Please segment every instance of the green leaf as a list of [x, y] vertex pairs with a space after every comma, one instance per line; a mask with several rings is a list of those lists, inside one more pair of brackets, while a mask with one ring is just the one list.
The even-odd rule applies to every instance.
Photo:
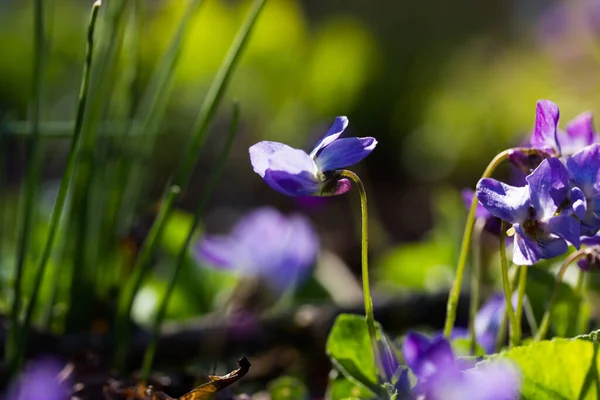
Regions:
[[[360, 385], [357, 384], [340, 375], [339, 375], [334, 378], [330, 379], [327, 391], [326, 399], [332, 400], [353, 399], [351, 400], [366, 399], [375, 399], [376, 397], [374, 393]], [[337, 371], [332, 371], [333, 374], [338, 374]]]
[[596, 330], [587, 334], [576, 336], [575, 339], [584, 340], [589, 341], [596, 344], [600, 344], [600, 330]]
[[327, 340], [326, 349], [327, 353], [338, 370], [355, 383], [361, 385], [375, 393], [380, 393], [381, 389], [379, 385], [377, 371], [367, 328], [365, 317], [356, 315], [346, 314], [342, 314], [337, 317]]
[[557, 400], [586, 399], [600, 399], [600, 377], [598, 372], [599, 356], [598, 352], [600, 344], [584, 340], [562, 339], [555, 339], [551, 341], [535, 342], [527, 346], [516, 347], [490, 359], [506, 357], [517, 363], [523, 374], [522, 399], [526, 400], [541, 399]]
[[302, 400], [309, 399], [309, 394], [307, 389], [303, 383], [297, 378], [286, 376], [287, 377], [282, 377], [275, 380], [270, 383], [268, 388], [271, 400]]
[[[457, 356], [471, 356], [471, 340], [467, 338], [458, 338], [451, 341], [451, 345], [454, 352]], [[485, 356], [485, 350], [476, 342], [475, 348], [475, 352], [474, 356]]]

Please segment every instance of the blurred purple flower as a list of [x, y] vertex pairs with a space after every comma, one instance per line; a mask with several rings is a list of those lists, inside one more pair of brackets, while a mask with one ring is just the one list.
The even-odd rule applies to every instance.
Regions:
[[250, 147], [249, 151], [251, 161], [254, 171], [262, 177], [269, 186], [283, 194], [294, 197], [303, 196], [318, 196], [337, 195], [347, 192], [350, 188], [350, 182], [346, 179], [338, 179], [333, 176], [333, 172], [357, 163], [370, 154], [377, 144], [376, 140], [372, 137], [359, 138], [355, 137], [338, 139], [348, 124], [348, 119], [344, 117], [337, 117], [329, 131], [317, 144], [310, 154], [278, 142], [262, 141]]
[[510, 400], [519, 398], [520, 378], [518, 370], [511, 364], [502, 361], [488, 362], [474, 368], [469, 368], [471, 364], [462, 360], [456, 359], [449, 342], [443, 337], [430, 338], [410, 331], [405, 338], [402, 350], [406, 363], [416, 376], [418, 381], [414, 389], [415, 398], [421, 398], [427, 400]]
[[[495, 293], [482, 305], [475, 318], [475, 329], [477, 341], [487, 354], [495, 353], [496, 338], [501, 325], [506, 306], [505, 298], [503, 293]], [[518, 302], [518, 294], [516, 291], [511, 298], [513, 309], [517, 308]], [[528, 301], [525, 297], [523, 301]]]
[[380, 374], [388, 383], [392, 384], [399, 393], [406, 394], [410, 392], [410, 384], [408, 374], [408, 370], [400, 364], [396, 350], [393, 342], [389, 340], [388, 336], [384, 332], [380, 332], [380, 336], [377, 342], [380, 360], [377, 364]]
[[477, 198], [491, 214], [511, 224], [515, 234], [513, 254], [513, 262], [518, 265], [531, 265], [541, 259], [551, 258], [566, 252], [568, 248], [567, 241], [579, 249], [580, 241], [580, 223], [574, 216], [581, 218], [585, 211], [582, 205], [583, 193], [579, 188], [571, 186], [569, 171], [557, 157], [544, 160], [537, 169], [526, 178], [528, 185], [523, 187], [514, 187], [490, 178], [481, 179], [477, 186]]
[[568, 159], [566, 164], [575, 184], [581, 189], [584, 197], [581, 201], [581, 208], [584, 210], [580, 216], [581, 222], [581, 235], [588, 236], [594, 236], [600, 228], [600, 144], [593, 144], [588, 146]]
[[202, 261], [222, 269], [234, 271], [242, 275], [261, 277], [275, 289], [282, 292], [307, 278], [318, 254], [319, 244], [317, 235], [308, 219], [300, 215], [293, 215], [286, 217], [273, 208], [266, 207], [255, 210], [241, 219], [229, 235], [207, 235], [195, 245], [194, 254]]
[[28, 363], [23, 371], [13, 384], [9, 387], [7, 400], [66, 400], [70, 398], [70, 385], [67, 379], [61, 376], [61, 372], [64, 367], [64, 363], [59, 362], [56, 358], [46, 357]]

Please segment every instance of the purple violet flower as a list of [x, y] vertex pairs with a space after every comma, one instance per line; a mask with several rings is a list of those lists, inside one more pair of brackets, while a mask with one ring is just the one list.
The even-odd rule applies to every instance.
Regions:
[[529, 173], [539, 165], [544, 158], [552, 157], [571, 156], [585, 147], [600, 140], [598, 133], [594, 130], [592, 114], [588, 112], [582, 113], [566, 124], [565, 132], [559, 129], [558, 124], [560, 114], [558, 106], [550, 100], [539, 100], [536, 105], [535, 126], [530, 141], [533, 150], [528, 152], [516, 150], [509, 155], [511, 162], [525, 172]]
[[582, 237], [581, 241], [583, 246], [587, 246], [584, 257], [578, 260], [578, 265], [581, 270], [588, 272], [600, 272], [600, 234], [592, 237]]
[[472, 369], [472, 363], [456, 358], [448, 341], [442, 337], [430, 338], [410, 331], [405, 338], [402, 350], [406, 363], [416, 376], [418, 381], [414, 389], [416, 398], [421, 398], [427, 400], [507, 400], [518, 399], [520, 386], [520, 376], [517, 368], [508, 362], [498, 361], [484, 363]]
[[568, 158], [566, 164], [575, 184], [581, 189], [584, 197], [580, 202], [580, 208], [584, 210], [580, 216], [581, 222], [581, 235], [588, 236], [594, 236], [600, 228], [600, 144], [592, 144], [579, 152]]
[[64, 365], [54, 358], [48, 357], [29, 362], [18, 378], [13, 382], [8, 391], [8, 395], [7, 399], [16, 400], [65, 400], [70, 398], [70, 382], [61, 375]]
[[283, 194], [294, 197], [301, 196], [320, 196], [337, 195], [347, 192], [352, 184], [346, 179], [335, 179], [333, 172], [357, 163], [370, 154], [377, 144], [377, 140], [372, 137], [359, 138], [355, 137], [338, 139], [348, 124], [348, 119], [344, 117], [337, 117], [329, 131], [317, 144], [310, 154], [278, 142], [262, 141], [250, 147], [249, 151], [251, 161], [254, 171], [262, 177], [269, 186]]
[[[475, 329], [477, 341], [487, 354], [491, 354], [495, 352], [496, 338], [501, 325], [506, 306], [505, 298], [503, 293], [495, 293], [484, 303], [477, 313], [475, 320]], [[511, 298], [513, 309], [516, 309], [518, 302], [518, 294], [516, 291]], [[523, 301], [527, 301], [526, 297]]]
[[[485, 207], [478, 201], [475, 212], [475, 218], [480, 219], [484, 219], [485, 221], [484, 229], [487, 231], [496, 235], [500, 235], [501, 220], [489, 213]], [[468, 211], [470, 209], [472, 200], [475, 195], [475, 191], [467, 188], [461, 191], [463, 202]]]
[[480, 179], [476, 191], [479, 200], [491, 214], [512, 224], [514, 236], [513, 262], [518, 265], [531, 265], [542, 259], [548, 259], [564, 253], [568, 250], [567, 240], [578, 249], [580, 245], [580, 223], [574, 216], [580, 218], [586, 213], [583, 204], [583, 193], [579, 188], [571, 186], [569, 171], [558, 158], [548, 158], [543, 161], [537, 169], [525, 178], [529, 185], [522, 187], [514, 187], [490, 178]]
[[195, 247], [194, 253], [200, 260], [225, 270], [230, 270], [246, 276], [257, 276], [263, 278], [274, 289], [281, 292], [306, 279], [317, 257], [319, 249], [319, 244], [317, 235], [308, 219], [300, 215], [284, 216], [275, 209], [267, 207], [258, 209], [248, 214], [240, 220], [229, 235], [206, 235]]

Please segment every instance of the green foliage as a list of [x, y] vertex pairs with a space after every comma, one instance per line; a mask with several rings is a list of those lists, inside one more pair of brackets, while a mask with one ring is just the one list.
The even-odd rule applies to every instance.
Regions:
[[366, 323], [366, 317], [348, 314], [341, 314], [336, 319], [328, 338], [326, 346], [326, 351], [336, 368], [348, 379], [354, 383], [370, 390], [374, 393], [379, 393], [381, 390], [379, 386], [378, 376]]
[[534, 342], [526, 346], [517, 347], [505, 352], [498, 356], [492, 356], [491, 359], [500, 359], [505, 357], [513, 361], [520, 367], [523, 377], [522, 400], [545, 399], [555, 400], [570, 399], [600, 399], [600, 376], [598, 372], [600, 361], [598, 350], [600, 345], [586, 340], [560, 339], [549, 341]]
[[337, 375], [337, 370], [331, 373], [338, 376], [330, 379], [327, 391], [326, 398], [330, 400], [346, 400], [350, 399], [354, 400], [363, 399], [375, 399], [376, 397], [372, 392], [348, 379], [342, 376]]
[[302, 382], [296, 378], [287, 376], [276, 379], [269, 384], [268, 390], [272, 400], [306, 400], [310, 399], [308, 390]]

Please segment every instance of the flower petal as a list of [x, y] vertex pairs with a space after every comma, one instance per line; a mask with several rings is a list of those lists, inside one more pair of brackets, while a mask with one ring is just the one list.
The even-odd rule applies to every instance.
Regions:
[[335, 118], [335, 119], [333, 124], [327, 133], [317, 144], [311, 152], [310, 156], [314, 159], [318, 152], [323, 148], [337, 139], [342, 133], [348, 125], [348, 118], [344, 116], [339, 116]]
[[542, 150], [555, 152], [556, 154], [560, 154], [560, 148], [557, 142], [557, 126], [559, 118], [559, 110], [556, 104], [548, 100], [541, 100], [537, 102], [536, 109], [536, 114], [534, 131], [531, 140], [531, 145]]
[[276, 152], [285, 148], [292, 148], [282, 143], [275, 142], [269, 141], [262, 141], [250, 147], [249, 151], [251, 163], [255, 172], [264, 178], [265, 173], [269, 165], [269, 160], [272, 155]]
[[556, 235], [563, 239], [564, 239], [571, 243], [576, 249], [580, 249], [580, 222], [573, 215], [562, 214], [551, 218], [548, 220], [547, 227], [548, 232]]
[[527, 218], [530, 205], [529, 197], [530, 197], [528, 186], [520, 187], [511, 186], [491, 178], [483, 178], [478, 182], [476, 191], [479, 202], [493, 215], [499, 218], [514, 224], [522, 221]]
[[426, 336], [416, 332], [407, 333], [403, 342], [402, 349], [403, 356], [407, 366], [413, 370], [417, 369], [419, 364], [425, 353], [431, 344], [431, 340]]
[[21, 374], [11, 385], [8, 390], [8, 394], [7, 398], [19, 400], [62, 400], [70, 398], [69, 394], [72, 385], [70, 377], [63, 377], [62, 370], [65, 364], [53, 358], [47, 357], [29, 362]]
[[[461, 193], [463, 202], [468, 211], [470, 209], [475, 192], [475, 191], [467, 188], [463, 189]], [[482, 204], [478, 200], [474, 214], [476, 218], [484, 218], [486, 219], [491, 217], [491, 215]]]
[[393, 344], [388, 337], [384, 332], [380, 332], [379, 338], [377, 341], [377, 345], [379, 350], [379, 354], [381, 359], [377, 364], [378, 368], [383, 368], [383, 371], [380, 371], [381, 376], [385, 377], [386, 381], [391, 383], [392, 379], [400, 366], [400, 364]]
[[525, 179], [529, 183], [531, 204], [536, 211], [536, 219], [546, 220], [555, 214], [559, 207], [567, 200], [570, 189], [570, 177], [569, 172], [559, 158], [549, 158], [542, 161], [539, 167]]
[[321, 172], [331, 171], [350, 166], [359, 162], [371, 153], [377, 144], [377, 140], [371, 137], [359, 138], [354, 137], [350, 138], [338, 139], [327, 146], [316, 156], [315, 160]]
[[576, 186], [580, 187], [588, 199], [597, 195], [600, 193], [600, 144], [596, 143], [586, 147], [577, 153], [567, 159], [567, 167], [575, 182]]
[[196, 258], [211, 265], [228, 269], [233, 267], [235, 263], [235, 257], [237, 253], [237, 243], [228, 236], [205, 236], [194, 248], [193, 252]]
[[576, 140], [578, 143], [582, 144], [581, 148], [594, 143], [597, 141], [597, 135], [594, 129], [592, 113], [586, 112], [577, 116], [566, 125], [566, 133], [572, 140]]
[[568, 249], [568, 245], [564, 239], [558, 237], [554, 237], [550, 235], [533, 239], [534, 238], [527, 237], [520, 224], [515, 224], [514, 227], [516, 231], [513, 249], [513, 263], [517, 265], [533, 265], [541, 259], [549, 259], [565, 253]]
[[304, 196], [317, 194], [320, 190], [322, 183], [317, 177], [317, 167], [313, 160], [303, 151], [286, 146], [278, 151], [272, 154], [269, 159], [269, 165], [265, 172], [264, 177], [265, 181], [274, 189], [288, 196]]
[[584, 219], [587, 212], [587, 201], [583, 192], [580, 188], [574, 186], [571, 190], [570, 199], [571, 197], [572, 206], [571, 208], [575, 216], [580, 219]]
[[458, 399], [463, 400], [475, 399], [480, 400], [516, 400], [520, 398], [521, 376], [517, 366], [508, 361], [502, 360], [494, 360], [494, 361], [482, 363], [475, 368], [465, 371], [462, 382], [460, 382], [460, 390], [452, 393], [459, 395], [456, 397], [445, 397], [446, 400]]

